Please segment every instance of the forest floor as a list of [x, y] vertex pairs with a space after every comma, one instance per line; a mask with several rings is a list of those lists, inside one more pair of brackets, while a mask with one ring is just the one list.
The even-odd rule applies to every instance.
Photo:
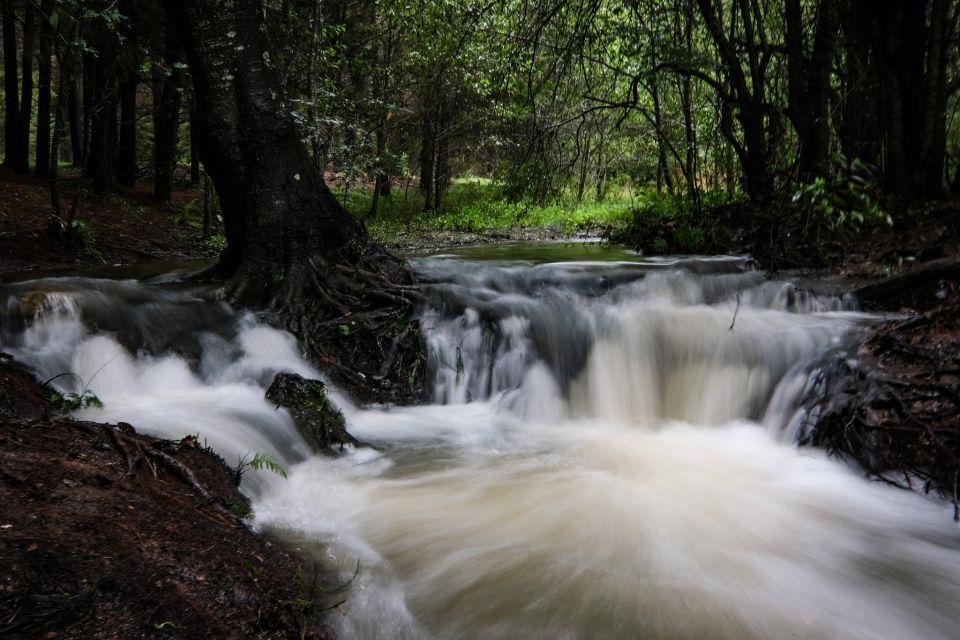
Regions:
[[109, 425], [78, 421], [58, 414], [49, 401], [52, 392], [15, 364], [0, 356], [0, 638], [38, 638], [113, 639], [150, 638], [328, 638], [317, 615], [337, 603], [336, 596], [316, 567], [305, 567], [271, 542], [252, 533], [239, 515], [248, 513], [249, 504], [237, 489], [235, 474], [221, 459], [189, 438], [175, 443], [136, 434], [130, 424]]
[[[314, 585], [313, 571], [244, 526], [229, 509], [243, 504], [231, 471], [214, 455], [190, 442], [170, 443], [135, 434], [131, 428], [79, 422], [56, 414], [49, 402], [50, 390], [0, 355], [0, 637], [113, 638], [299, 637], [305, 627], [310, 638], [324, 635], [311, 616], [339, 601]], [[909, 314], [864, 333], [855, 358], [836, 363], [819, 388], [823, 419], [807, 441], [858, 462], [874, 476], [916, 490], [933, 490], [955, 501], [960, 465], [960, 202], [927, 206], [896, 218], [896, 224], [825, 239], [811, 261], [796, 263], [810, 249], [783, 246], [788, 234], [751, 236], [772, 238], [760, 266], [786, 268], [811, 280], [826, 274], [840, 277], [840, 286], [857, 293], [866, 309]], [[156, 206], [146, 189], [120, 190], [107, 196], [92, 194], [78, 177], [62, 180], [63, 206], [87, 227], [85, 242], [66, 248], [48, 236], [49, 196], [46, 183], [0, 171], [0, 272], [37, 275], [53, 269], [76, 271], [90, 266], [215, 258], [217, 243], [199, 239], [198, 189], [178, 190], [170, 206]], [[477, 233], [441, 232], [410, 235], [393, 246], [398, 249], [427, 249], [460, 244], [553, 239], [566, 235], [556, 228]], [[745, 252], [750, 238], [742, 234], [739, 245], [716, 246], [717, 251]]]

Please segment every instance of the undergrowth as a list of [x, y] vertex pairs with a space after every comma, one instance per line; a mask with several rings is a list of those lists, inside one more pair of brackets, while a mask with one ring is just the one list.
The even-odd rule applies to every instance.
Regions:
[[[626, 190], [613, 194], [601, 201], [584, 199], [581, 203], [567, 193], [550, 202], [511, 201], [504, 195], [502, 185], [488, 180], [467, 179], [455, 181], [444, 199], [444, 205], [441, 211], [423, 211], [423, 198], [415, 188], [397, 192], [380, 200], [380, 208], [376, 219], [366, 221], [373, 236], [384, 241], [412, 232], [440, 231], [445, 232], [479, 232], [523, 228], [551, 228], [562, 233], [571, 233], [602, 230], [614, 226], [626, 226], [632, 219], [632, 211], [637, 205], [636, 197]], [[348, 207], [351, 212], [359, 217], [367, 217], [370, 205], [370, 194], [357, 190], [351, 196]]]

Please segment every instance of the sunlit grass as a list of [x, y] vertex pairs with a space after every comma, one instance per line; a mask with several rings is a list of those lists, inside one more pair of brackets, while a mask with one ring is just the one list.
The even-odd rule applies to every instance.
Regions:
[[[601, 201], [586, 199], [578, 203], [575, 198], [566, 195], [553, 202], [537, 203], [526, 201], [511, 201], [504, 197], [501, 185], [488, 179], [469, 178], [455, 181], [445, 197], [442, 211], [423, 211], [423, 196], [414, 186], [407, 190], [396, 190], [389, 196], [381, 198], [376, 219], [369, 218], [372, 195], [369, 191], [355, 189], [346, 199], [347, 208], [355, 215], [364, 219], [373, 235], [381, 239], [389, 239], [405, 233], [434, 231], [457, 232], [486, 232], [522, 228], [542, 228], [570, 234], [586, 231], [598, 231], [609, 227], [629, 224], [633, 217], [632, 211], [641, 203], [627, 190], [622, 188]], [[343, 192], [336, 194], [343, 200]]]

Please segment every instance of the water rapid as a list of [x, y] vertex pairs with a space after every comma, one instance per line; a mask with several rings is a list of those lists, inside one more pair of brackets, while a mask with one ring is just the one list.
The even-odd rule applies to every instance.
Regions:
[[50, 279], [0, 287], [7, 308], [0, 325], [2, 346], [66, 392], [93, 391], [105, 406], [81, 410], [81, 416], [104, 421], [124, 420], [167, 438], [199, 433], [231, 463], [254, 452], [270, 452], [289, 468], [286, 482], [266, 473], [249, 473], [245, 490], [253, 497], [257, 525], [338, 568], [346, 579], [361, 567], [332, 620], [342, 638], [954, 638], [960, 621], [960, 536], [947, 505], [865, 480], [856, 470], [793, 443], [809, 417], [799, 403], [826, 358], [855, 358], [846, 351], [851, 331], [873, 319], [856, 312], [854, 302], [767, 279], [743, 260], [731, 258], [641, 261], [618, 254], [582, 261], [554, 261], [540, 249], [528, 261], [480, 260], [465, 254], [416, 259], [431, 301], [422, 311], [432, 402], [418, 407], [360, 409], [338, 394], [352, 433], [368, 444], [334, 459], [312, 455], [285, 413], [264, 401], [263, 390], [279, 370], [320, 377], [300, 356], [292, 337], [232, 310], [208, 291], [183, 286], [89, 279]]

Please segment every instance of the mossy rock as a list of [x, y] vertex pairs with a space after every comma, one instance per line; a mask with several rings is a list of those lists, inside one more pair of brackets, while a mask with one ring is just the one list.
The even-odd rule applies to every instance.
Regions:
[[279, 407], [287, 409], [299, 431], [317, 451], [327, 451], [336, 446], [342, 447], [348, 444], [357, 444], [357, 440], [347, 432], [343, 413], [329, 400], [323, 382], [304, 378], [296, 374], [288, 373], [280, 373], [274, 379], [266, 393], [267, 400]]

